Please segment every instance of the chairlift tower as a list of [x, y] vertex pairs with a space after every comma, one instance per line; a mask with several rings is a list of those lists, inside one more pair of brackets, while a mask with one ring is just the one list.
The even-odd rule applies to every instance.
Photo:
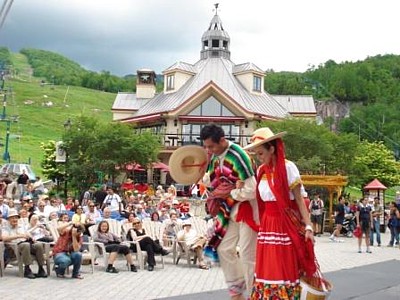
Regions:
[[[0, 116], [0, 121], [2, 122], [6, 122], [6, 138], [4, 147], [3, 160], [7, 162], [8, 163], [10, 163], [10, 159], [9, 146], [10, 135], [11, 123], [13, 122], [17, 122], [18, 120], [18, 116], [13, 116], [9, 117], [7, 114], [6, 110], [7, 104], [7, 91], [2, 88], [0, 91], [0, 96], [4, 97], [3, 98], [3, 107], [2, 112]], [[3, 82], [4, 84], [4, 80], [3, 78]]]

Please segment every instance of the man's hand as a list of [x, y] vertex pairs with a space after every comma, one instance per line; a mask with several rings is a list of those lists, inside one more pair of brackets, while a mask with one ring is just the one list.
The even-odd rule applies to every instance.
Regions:
[[241, 180], [237, 180], [236, 183], [236, 189], [240, 189], [244, 187], [245, 182]]

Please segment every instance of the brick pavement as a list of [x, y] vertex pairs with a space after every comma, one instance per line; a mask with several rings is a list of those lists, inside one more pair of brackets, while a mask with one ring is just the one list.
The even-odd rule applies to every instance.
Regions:
[[[187, 295], [186, 299], [191, 299], [190, 294], [208, 291], [214, 291], [226, 289], [222, 272], [218, 266], [214, 266], [209, 270], [203, 270], [193, 267], [189, 267], [182, 261], [176, 266], [172, 264], [172, 258], [169, 254], [165, 259], [165, 268], [161, 270], [161, 264], [157, 265], [154, 272], [140, 269], [138, 273], [127, 272], [122, 258], [116, 262], [116, 267], [120, 270], [120, 274], [109, 274], [104, 272], [104, 268], [97, 266], [95, 273], [91, 275], [89, 266], [83, 266], [84, 280], [58, 279], [53, 275], [46, 279], [39, 279], [31, 280], [17, 277], [17, 269], [14, 267], [5, 269], [5, 276], [0, 279], [0, 299], [49, 299], [53, 298], [62, 299], [107, 299], [112, 298], [125, 299], [157, 299], [181, 295]], [[331, 272], [395, 259], [399, 261], [399, 249], [386, 247], [389, 240], [389, 233], [382, 235], [382, 247], [372, 247], [372, 254], [365, 253], [365, 246], [361, 254], [357, 253], [358, 248], [356, 239], [343, 238], [343, 243], [331, 243], [327, 235], [316, 238], [316, 253], [323, 272]], [[35, 265], [32, 271], [36, 271]]]

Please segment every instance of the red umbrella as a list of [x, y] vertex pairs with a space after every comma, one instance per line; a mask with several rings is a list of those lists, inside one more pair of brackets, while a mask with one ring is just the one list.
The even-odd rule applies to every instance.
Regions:
[[135, 164], [134, 171], [147, 171], [139, 164]]
[[161, 162], [155, 162], [152, 164], [154, 169], [160, 169], [160, 170], [165, 172], [169, 172], [169, 166]]

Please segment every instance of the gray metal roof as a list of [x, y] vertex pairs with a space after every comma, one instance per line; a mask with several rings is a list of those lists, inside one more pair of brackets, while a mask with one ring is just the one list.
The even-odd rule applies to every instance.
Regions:
[[150, 100], [148, 99], [138, 99], [136, 98], [136, 94], [130, 93], [125, 93], [119, 92], [116, 97], [113, 104], [112, 109], [113, 110], [138, 110], [142, 105], [148, 101]]
[[169, 71], [176, 70], [180, 70], [191, 73], [196, 74], [197, 72], [196, 68], [191, 64], [183, 62], [176, 62], [176, 63], [169, 67], [165, 70], [164, 69], [163, 74], [167, 73]]
[[173, 93], [162, 93], [150, 100], [137, 111], [137, 116], [171, 111], [176, 109], [188, 99], [212, 81], [231, 98], [239, 105], [246, 110], [254, 113], [278, 118], [282, 118], [288, 115], [288, 112], [268, 94], [264, 92], [259, 95], [255, 95], [246, 90], [236, 78], [232, 72], [235, 65], [230, 60], [219, 57], [200, 60], [193, 66], [196, 70], [196, 74], [181, 87], [180, 89]]
[[240, 65], [235, 65], [232, 72], [234, 73], [232, 74], [236, 74], [248, 71], [254, 71], [264, 73], [266, 72], [264, 71], [255, 65], [255, 64], [248, 62], [249, 63], [238, 64]]
[[307, 114], [311, 113], [312, 114], [316, 114], [316, 109], [313, 97], [310, 95], [272, 95], [273, 98], [279, 103], [288, 111], [292, 114]]
[[224, 29], [222, 25], [222, 22], [219, 16], [218, 15], [214, 15], [211, 21], [207, 31], [203, 33], [202, 40], [206, 40], [210, 38], [220, 38], [222, 37], [226, 39], [229, 39], [229, 35], [228, 34]]

